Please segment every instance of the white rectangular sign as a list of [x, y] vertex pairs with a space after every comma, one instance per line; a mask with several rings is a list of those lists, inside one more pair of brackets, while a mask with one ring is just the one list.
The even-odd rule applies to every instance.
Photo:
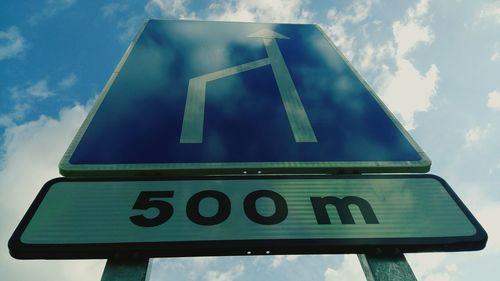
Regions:
[[120, 254], [155, 257], [212, 255], [339, 253], [363, 253], [377, 250], [418, 252], [435, 251], [478, 250], [484, 247], [487, 239], [485, 232], [445, 182], [436, 176], [427, 175], [405, 176], [308, 177], [267, 177], [245, 178], [230, 177], [162, 180], [156, 179], [133, 180], [107, 179], [55, 179], [46, 184], [9, 242], [11, 253], [15, 258], [105, 258]]

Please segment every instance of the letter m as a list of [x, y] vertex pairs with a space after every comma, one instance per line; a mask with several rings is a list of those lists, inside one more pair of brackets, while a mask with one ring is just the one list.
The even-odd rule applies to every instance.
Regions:
[[326, 206], [331, 205], [335, 206], [339, 217], [342, 224], [356, 224], [349, 208], [350, 205], [356, 205], [359, 209], [367, 225], [368, 224], [380, 224], [370, 204], [365, 200], [359, 197], [353, 196], [348, 196], [341, 199], [337, 197], [331, 196], [325, 197], [312, 197], [310, 198], [312, 205], [316, 218], [318, 224], [331, 224], [330, 218], [327, 211]]

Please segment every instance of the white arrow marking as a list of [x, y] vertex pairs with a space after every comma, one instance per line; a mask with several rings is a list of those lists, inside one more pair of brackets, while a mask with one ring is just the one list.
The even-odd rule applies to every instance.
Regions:
[[215, 80], [264, 66], [270, 64], [269, 58], [263, 59], [240, 65], [228, 68], [190, 79], [188, 87], [188, 91], [181, 134], [180, 143], [203, 143], [203, 131], [204, 117], [205, 101], [206, 83]]
[[283, 104], [296, 142], [317, 142], [317, 140], [304, 108], [294, 84], [276, 40], [277, 39], [289, 39], [288, 37], [270, 30], [264, 29], [250, 35], [249, 37], [262, 38], [264, 42], [268, 56], [267, 58], [228, 68], [193, 78], [189, 81], [187, 97], [180, 139], [180, 143], [203, 143], [203, 130], [205, 101], [206, 83], [215, 80], [264, 66], [270, 64], [278, 86]]

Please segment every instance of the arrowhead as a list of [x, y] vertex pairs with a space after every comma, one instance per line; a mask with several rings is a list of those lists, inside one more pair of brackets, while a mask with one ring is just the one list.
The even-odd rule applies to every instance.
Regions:
[[281, 34], [268, 29], [263, 29], [249, 35], [248, 37], [258, 38], [271, 39], [288, 39], [290, 38]]

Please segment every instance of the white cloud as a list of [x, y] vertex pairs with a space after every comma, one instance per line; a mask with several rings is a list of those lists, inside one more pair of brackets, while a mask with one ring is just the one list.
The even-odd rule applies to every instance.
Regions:
[[479, 14], [479, 18], [482, 19], [491, 19], [497, 23], [500, 24], [500, 1], [496, 1], [492, 3], [488, 3], [484, 5]]
[[54, 92], [48, 89], [47, 82], [46, 80], [40, 80], [35, 83], [27, 88], [26, 89], [26, 94], [30, 96], [42, 98], [46, 98], [54, 95]]
[[43, 8], [37, 13], [32, 16], [29, 20], [31, 24], [36, 24], [41, 20], [46, 19], [52, 17], [69, 8], [73, 6], [77, 1], [78, 0], [46, 0]]
[[12, 109], [8, 112], [0, 115], [0, 126], [9, 127], [15, 125], [17, 121], [19, 121], [23, 119], [31, 108], [32, 101], [33, 97], [26, 99], [29, 95], [27, 93], [27, 89], [21, 89], [17, 86], [9, 89], [11, 96], [15, 101], [12, 106]]
[[487, 136], [491, 127], [491, 126], [490, 122], [485, 128], [478, 127], [472, 128], [467, 131], [465, 135], [465, 143], [466, 141], [465, 147], [469, 147], [479, 142]]
[[15, 103], [14, 109], [11, 116], [16, 120], [20, 120], [20, 119], [24, 118], [24, 117], [26, 113], [31, 107], [28, 103], [17, 103], [16, 105]]
[[475, 215], [478, 220], [484, 228], [488, 234], [487, 250], [497, 252], [495, 253], [500, 253], [500, 225], [498, 222], [498, 216], [500, 213], [500, 203], [487, 203], [475, 213]]
[[[279, 0], [275, 1], [261, 0], [233, 0], [231, 1], [215, 1], [208, 6], [206, 15], [206, 19], [211, 20], [239, 21], [250, 22], [307, 22], [311, 21], [313, 14], [304, 7], [309, 1], [297, 0]], [[184, 19], [195, 19], [199, 17], [196, 13], [188, 11], [187, 5], [189, 4], [187, 0], [177, 0], [173, 1], [163, 0], [150, 0], [145, 7], [147, 14], [151, 17], [173, 18]]]
[[180, 257], [182, 258], [169, 259], [153, 259], [153, 269], [151, 273], [150, 280], [165, 280], [165, 276], [176, 276], [172, 279], [183, 280], [202, 280], [208, 270], [217, 267], [220, 259], [217, 257]]
[[493, 53], [490, 58], [493, 62], [494, 61], [500, 60], [500, 44], [498, 41], [496, 44], [495, 42]]
[[[367, 43], [360, 52], [360, 54], [356, 63], [360, 70], [364, 72], [371, 72], [376, 71], [377, 77], [374, 78], [386, 78], [390, 72], [388, 66], [382, 63], [387, 60], [393, 60], [396, 52], [393, 42], [390, 41], [385, 44], [378, 46], [374, 46], [370, 43]], [[375, 83], [376, 85], [381, 83]]]
[[420, 254], [410, 254], [406, 255], [407, 260], [411, 267], [418, 280], [420, 280], [437, 269], [442, 265], [446, 258], [447, 253], [427, 253], [423, 254], [419, 253]]
[[72, 6], [76, 3], [76, 0], [47, 0], [46, 3], [45, 7], [43, 11], [48, 16], [52, 16]]
[[413, 18], [415, 18], [423, 16], [428, 12], [429, 2], [429, 0], [420, 0], [422, 1], [418, 2], [414, 9], [412, 9], [408, 10], [408, 15]]
[[415, 113], [428, 111], [431, 107], [431, 99], [437, 92], [437, 86], [439, 79], [439, 71], [436, 65], [432, 64], [425, 74], [420, 73], [410, 61], [406, 59], [396, 59], [397, 69], [395, 73], [389, 74], [385, 77], [384, 81], [379, 91], [383, 100], [390, 110], [401, 117], [403, 125], [409, 130], [416, 127], [414, 119]]
[[410, 254], [406, 255], [408, 262], [411, 266], [412, 270], [416, 276], [417, 280], [426, 281], [445, 281], [456, 280], [461, 275], [457, 266], [446, 259], [450, 258], [448, 253], [420, 253], [418, 254]]
[[208, 271], [205, 275], [205, 280], [212, 281], [229, 281], [234, 280], [243, 274], [244, 270], [245, 269], [243, 265], [238, 265], [225, 272], [212, 271]]
[[335, 8], [330, 9], [327, 13], [327, 18], [331, 23], [323, 26], [327, 35], [331, 38], [334, 43], [343, 53], [347, 58], [352, 59], [354, 58], [354, 50], [355, 38], [349, 35], [346, 31], [346, 25], [358, 24], [367, 19], [373, 4], [373, 0], [365, 1], [361, 1], [353, 1], [351, 4], [341, 11], [339, 11]]
[[487, 106], [492, 109], [496, 110], [500, 110], [500, 91], [493, 91], [489, 93], [488, 94], [488, 99]]
[[121, 30], [120, 39], [120, 40], [124, 42], [132, 40], [139, 30], [139, 29], [144, 22], [145, 20], [142, 16], [136, 15], [130, 15], [123, 20], [119, 20], [117, 24], [117, 27]]
[[0, 115], [0, 126], [6, 127], [11, 126], [15, 124], [10, 116], [9, 116], [5, 114], [4, 115]]
[[434, 35], [431, 29], [425, 22], [429, 9], [428, 0], [421, 0], [414, 6], [409, 8], [402, 19], [392, 23], [392, 39], [380, 45], [375, 45], [369, 42], [361, 49], [359, 58], [353, 62], [359, 67], [359, 69], [370, 77], [375, 89], [389, 109], [397, 115], [408, 130], [416, 127], [414, 117], [416, 113], [428, 111], [432, 106], [432, 99], [437, 93], [439, 78], [439, 69], [435, 64], [431, 64], [427, 70], [423, 72], [416, 68], [411, 59], [412, 52], [421, 45], [427, 45], [433, 43]]
[[78, 79], [76, 75], [77, 74], [71, 73], [64, 78], [58, 82], [58, 86], [60, 90], [66, 90], [70, 88], [75, 85], [78, 80]]
[[117, 3], [111, 3], [107, 4], [101, 8], [101, 10], [103, 14], [104, 17], [108, 18], [113, 17], [118, 14], [124, 12], [128, 10], [129, 8], [128, 4], [124, 3], [120, 3], [116, 2]]
[[297, 0], [279, 0], [275, 1], [261, 0], [241, 0], [237, 1], [216, 1], [209, 5], [209, 15], [206, 17], [211, 20], [243, 21], [248, 22], [306, 22], [310, 21], [312, 17], [312, 13], [305, 8], [307, 1]]
[[424, 25], [424, 18], [427, 14], [428, 10], [428, 0], [422, 0], [413, 8], [409, 8], [403, 20], [394, 22], [392, 26], [395, 46], [395, 59], [397, 70], [392, 74], [387, 75], [381, 86], [380, 90], [382, 98], [387, 105], [392, 111], [401, 116], [404, 126], [408, 129], [412, 129], [416, 126], [414, 122], [414, 117], [415, 113], [428, 111], [431, 107], [431, 99], [437, 92], [437, 86], [439, 79], [439, 69], [433, 63], [425, 73], [421, 73], [410, 60], [408, 57], [413, 50], [423, 43], [430, 44], [433, 40], [433, 34], [429, 26]]
[[26, 42], [24, 38], [21, 34], [19, 30], [16, 26], [10, 26], [4, 30], [0, 30], [0, 60], [8, 59], [9, 58], [13, 58], [20, 55], [26, 50], [27, 46]]
[[23, 119], [31, 107], [32, 106], [28, 103], [16, 103], [14, 106], [12, 111], [6, 114], [0, 115], [0, 126], [9, 127], [15, 125], [15, 121]]
[[19, 125], [15, 125], [6, 129], [4, 135], [4, 142], [1, 147], [2, 153], [0, 164], [0, 197], [2, 201], [0, 208], [2, 215], [0, 222], [0, 263], [2, 267], [2, 280], [99, 280], [105, 261], [72, 261], [16, 260], [10, 257], [7, 247], [7, 241], [10, 236], [43, 184], [48, 180], [58, 175], [58, 163], [73, 136], [88, 112], [88, 107], [77, 106], [61, 110], [57, 119], [41, 116], [38, 120]]
[[327, 268], [324, 273], [325, 281], [343, 281], [362, 280], [366, 280], [365, 276], [363, 272], [359, 261], [356, 255], [344, 255], [344, 259], [338, 269]]
[[[124, 3], [111, 3], [103, 6], [101, 9], [102, 14], [104, 18], [115, 23], [118, 30], [119, 30], [119, 34], [118, 38], [123, 42], [128, 42], [132, 40], [139, 30], [142, 25], [146, 19], [143, 13], [136, 13], [131, 9], [130, 9], [128, 4]], [[152, 14], [150, 17], [154, 17]], [[149, 5], [150, 3], [146, 4]]]
[[11, 98], [13, 102], [12, 109], [7, 113], [0, 115], [0, 126], [7, 127], [12, 126], [19, 121], [23, 121], [27, 113], [37, 101], [45, 99], [55, 95], [57, 92], [70, 89], [76, 83], [78, 79], [74, 73], [70, 73], [58, 82], [57, 85], [56, 90], [50, 88], [46, 79], [42, 79], [35, 82], [28, 82], [23, 85], [17, 85], [8, 89]]
[[151, 0], [145, 5], [145, 10], [150, 17], [169, 18], [180, 18], [178, 19], [194, 18], [196, 17], [194, 13], [188, 13], [187, 8], [188, 0]]
[[284, 261], [290, 262], [294, 262], [298, 260], [299, 255], [277, 255], [273, 257], [273, 259], [271, 265], [274, 268], [276, 268], [283, 264]]
[[[396, 56], [401, 59], [405, 57], [410, 52], [416, 48], [420, 43], [428, 43], [432, 42], [433, 38], [433, 34], [428, 26], [424, 26], [417, 21], [410, 17], [408, 21], [403, 22], [397, 21], [393, 24], [393, 32], [396, 45]], [[413, 10], [411, 10], [407, 13], [411, 14]]]
[[[392, 39], [382, 44], [373, 44], [365, 28], [372, 26], [379, 28], [379, 24], [373, 23], [368, 23], [369, 13], [376, 2], [372, 1], [356, 1], [340, 11], [335, 8], [329, 10], [327, 16], [331, 23], [323, 26], [325, 31], [344, 54], [349, 59], [364, 73], [368, 75], [376, 91], [381, 97], [384, 102], [401, 120], [406, 129], [413, 129], [416, 125], [414, 119], [415, 113], [428, 111], [432, 107], [431, 98], [436, 95], [439, 78], [439, 69], [435, 64], [431, 64], [423, 73], [412, 62], [410, 56], [415, 49], [424, 44], [431, 44], [434, 39], [434, 35], [430, 27], [425, 24], [429, 9], [429, 1], [421, 0], [406, 11], [404, 17], [392, 23]], [[363, 47], [359, 47], [355, 37], [348, 31], [361, 25], [365, 33], [366, 41]]]
[[35, 82], [26, 82], [24, 86], [19, 85], [9, 88], [10, 93], [12, 98], [17, 101], [20, 101], [24, 99], [30, 99], [34, 97], [41, 98], [39, 99], [44, 99], [54, 95], [54, 91], [49, 89], [48, 85], [48, 81], [46, 79], [42, 79]]

